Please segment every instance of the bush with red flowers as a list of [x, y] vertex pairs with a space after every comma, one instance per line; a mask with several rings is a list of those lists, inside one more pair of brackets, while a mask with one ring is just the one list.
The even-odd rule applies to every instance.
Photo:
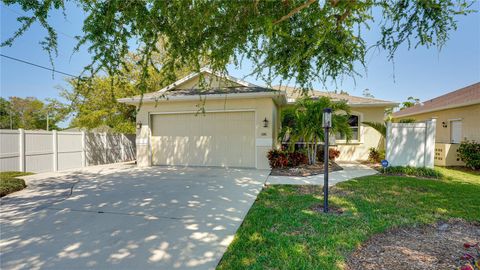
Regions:
[[460, 260], [462, 264], [463, 265], [458, 268], [460, 270], [480, 270], [480, 243], [464, 243], [465, 252], [460, 258]]

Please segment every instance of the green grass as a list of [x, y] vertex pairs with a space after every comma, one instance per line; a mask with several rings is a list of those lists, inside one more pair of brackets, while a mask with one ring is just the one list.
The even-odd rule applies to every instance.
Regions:
[[480, 221], [480, 173], [466, 172], [442, 168], [437, 169], [446, 177], [442, 180], [417, 179], [409, 177], [377, 175], [360, 178], [341, 183], [331, 190], [330, 205], [346, 210], [343, 215], [323, 214], [312, 210], [313, 206], [322, 204], [321, 187], [313, 187], [281, 185], [268, 187], [261, 192], [219, 265], [217, 269], [342, 269], [345, 265], [345, 259], [352, 251], [371, 236], [395, 227], [428, 224], [452, 218], [460, 218], [470, 221]]
[[440, 170], [436, 169], [429, 168], [423, 167], [415, 168], [417, 167], [403, 166], [390, 166], [384, 169], [379, 170], [383, 173], [389, 175], [408, 176], [412, 176], [429, 178], [433, 178], [440, 179], [445, 177], [445, 176]]
[[33, 173], [25, 172], [21, 172], [9, 171], [7, 172], [0, 172], [0, 197], [2, 197], [13, 192], [18, 191], [26, 187], [24, 180], [16, 178], [17, 177], [26, 175], [30, 175]]

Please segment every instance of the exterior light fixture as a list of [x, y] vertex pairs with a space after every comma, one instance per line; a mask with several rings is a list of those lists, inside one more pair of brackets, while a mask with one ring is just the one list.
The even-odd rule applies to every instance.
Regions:
[[136, 124], [136, 128], [139, 129], [143, 128], [142, 127], [142, 122], [137, 122]]
[[323, 112], [323, 117], [322, 126], [325, 128], [330, 128], [332, 125], [332, 118], [331, 114], [332, 112], [331, 108], [325, 108]]
[[266, 118], [262, 121], [263, 123], [263, 127], [267, 128], [269, 123], [268, 119], [265, 117]]
[[443, 128], [447, 128], [447, 123], [446, 122], [442, 122], [442, 126]]
[[322, 125], [324, 128], [324, 167], [324, 185], [323, 189], [324, 193], [324, 204], [323, 211], [324, 213], [328, 213], [328, 184], [329, 154], [329, 130], [332, 126], [332, 112], [331, 108], [324, 108], [323, 113]]

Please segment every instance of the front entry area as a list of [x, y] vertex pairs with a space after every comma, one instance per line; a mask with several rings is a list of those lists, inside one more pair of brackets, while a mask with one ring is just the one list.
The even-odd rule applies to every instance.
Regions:
[[228, 112], [222, 111], [220, 112], [192, 113], [164, 113], [151, 115], [151, 141], [152, 165], [210, 166], [256, 168], [255, 155], [255, 111], [234, 111]]

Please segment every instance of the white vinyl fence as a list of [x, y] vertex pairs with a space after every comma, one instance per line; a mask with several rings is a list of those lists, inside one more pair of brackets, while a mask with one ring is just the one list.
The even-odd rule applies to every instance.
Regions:
[[387, 123], [386, 150], [386, 158], [391, 166], [402, 166], [425, 167], [434, 168], [434, 162], [435, 141], [436, 127], [436, 120], [432, 119], [424, 122], [412, 123]]
[[15, 171], [42, 172], [59, 171], [69, 169], [79, 168], [87, 166], [122, 162], [135, 160], [136, 156], [135, 141], [135, 135], [101, 133], [42, 131], [32, 131], [20, 129], [18, 130], [0, 130], [0, 171]]

